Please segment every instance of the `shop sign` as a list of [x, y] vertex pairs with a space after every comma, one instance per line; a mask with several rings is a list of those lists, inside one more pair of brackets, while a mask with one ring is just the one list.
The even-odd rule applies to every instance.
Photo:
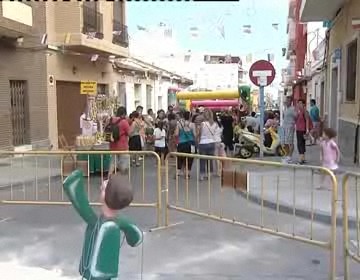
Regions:
[[97, 82], [95, 81], [81, 81], [80, 90], [80, 94], [92, 95], [96, 95], [97, 93]]

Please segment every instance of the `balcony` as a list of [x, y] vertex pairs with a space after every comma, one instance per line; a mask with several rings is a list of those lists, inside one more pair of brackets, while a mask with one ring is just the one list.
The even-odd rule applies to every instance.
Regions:
[[335, 17], [339, 9], [344, 5], [346, 0], [330, 0], [332, 1], [326, 0], [302, 0], [300, 11], [300, 18], [302, 22], [325, 21], [333, 20]]
[[296, 39], [296, 24], [294, 20], [290, 18], [289, 17], [287, 26], [288, 40], [288, 45], [287, 49], [288, 51], [287, 55], [287, 59], [289, 59], [289, 57], [294, 50], [295, 52], [296, 43], [295, 45]]
[[29, 34], [33, 33], [32, 27], [33, 25], [33, 10], [31, 6], [27, 3], [4, 1], [0, 2], [0, 37], [16, 38], [25, 34]]
[[103, 15], [95, 9], [88, 7], [85, 4], [83, 7], [83, 24], [82, 33], [89, 36], [94, 37], [92, 38], [102, 39], [104, 38], [103, 29], [103, 25], [102, 27], [103, 21]]
[[120, 22], [115, 20], [113, 20], [113, 26], [112, 39], [112, 43], [120, 46], [126, 48], [128, 48], [129, 44], [129, 40], [128, 27]]
[[[61, 48], [66, 51], [92, 55], [97, 54], [102, 58], [112, 56], [119, 57], [129, 57], [129, 49], [118, 44], [113, 43], [113, 29], [111, 26], [113, 13], [111, 8], [114, 3], [101, 1], [100, 10], [95, 5], [91, 4], [96, 2], [85, 2], [71, 1], [69, 2], [59, 2], [55, 5], [48, 5], [47, 10], [48, 18], [55, 18], [55, 32], [56, 38], [52, 39], [52, 44], [62, 46]], [[119, 33], [121, 38], [115, 38], [125, 43], [127, 37], [127, 29], [121, 26], [120, 30], [126, 31]]]
[[296, 16], [295, 18], [296, 4], [296, 0], [290, 0], [289, 5], [288, 19], [289, 18], [295, 20]]

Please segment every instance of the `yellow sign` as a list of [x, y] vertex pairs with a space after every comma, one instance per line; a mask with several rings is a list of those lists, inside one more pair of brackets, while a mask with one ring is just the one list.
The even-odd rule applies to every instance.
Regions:
[[92, 95], [96, 95], [97, 93], [97, 82], [93, 81], [81, 81], [80, 90], [80, 94]]

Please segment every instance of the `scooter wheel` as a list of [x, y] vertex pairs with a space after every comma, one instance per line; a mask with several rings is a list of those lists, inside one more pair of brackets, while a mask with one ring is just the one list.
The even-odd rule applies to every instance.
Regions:
[[248, 159], [248, 158], [252, 157], [253, 153], [253, 151], [246, 147], [242, 147], [239, 150], [239, 152], [236, 156], [236, 157], [244, 159]]

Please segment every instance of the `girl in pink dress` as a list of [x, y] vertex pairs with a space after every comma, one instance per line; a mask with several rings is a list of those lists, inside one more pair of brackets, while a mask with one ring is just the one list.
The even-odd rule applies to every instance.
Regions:
[[[320, 144], [321, 150], [320, 155], [320, 159], [322, 163], [322, 166], [329, 169], [335, 173], [335, 172], [338, 168], [338, 164], [340, 159], [340, 151], [336, 142], [335, 143], [336, 131], [330, 128], [325, 128], [323, 132], [323, 138]], [[325, 179], [323, 174], [322, 176], [322, 186], [320, 186], [320, 188], [324, 188]]]

